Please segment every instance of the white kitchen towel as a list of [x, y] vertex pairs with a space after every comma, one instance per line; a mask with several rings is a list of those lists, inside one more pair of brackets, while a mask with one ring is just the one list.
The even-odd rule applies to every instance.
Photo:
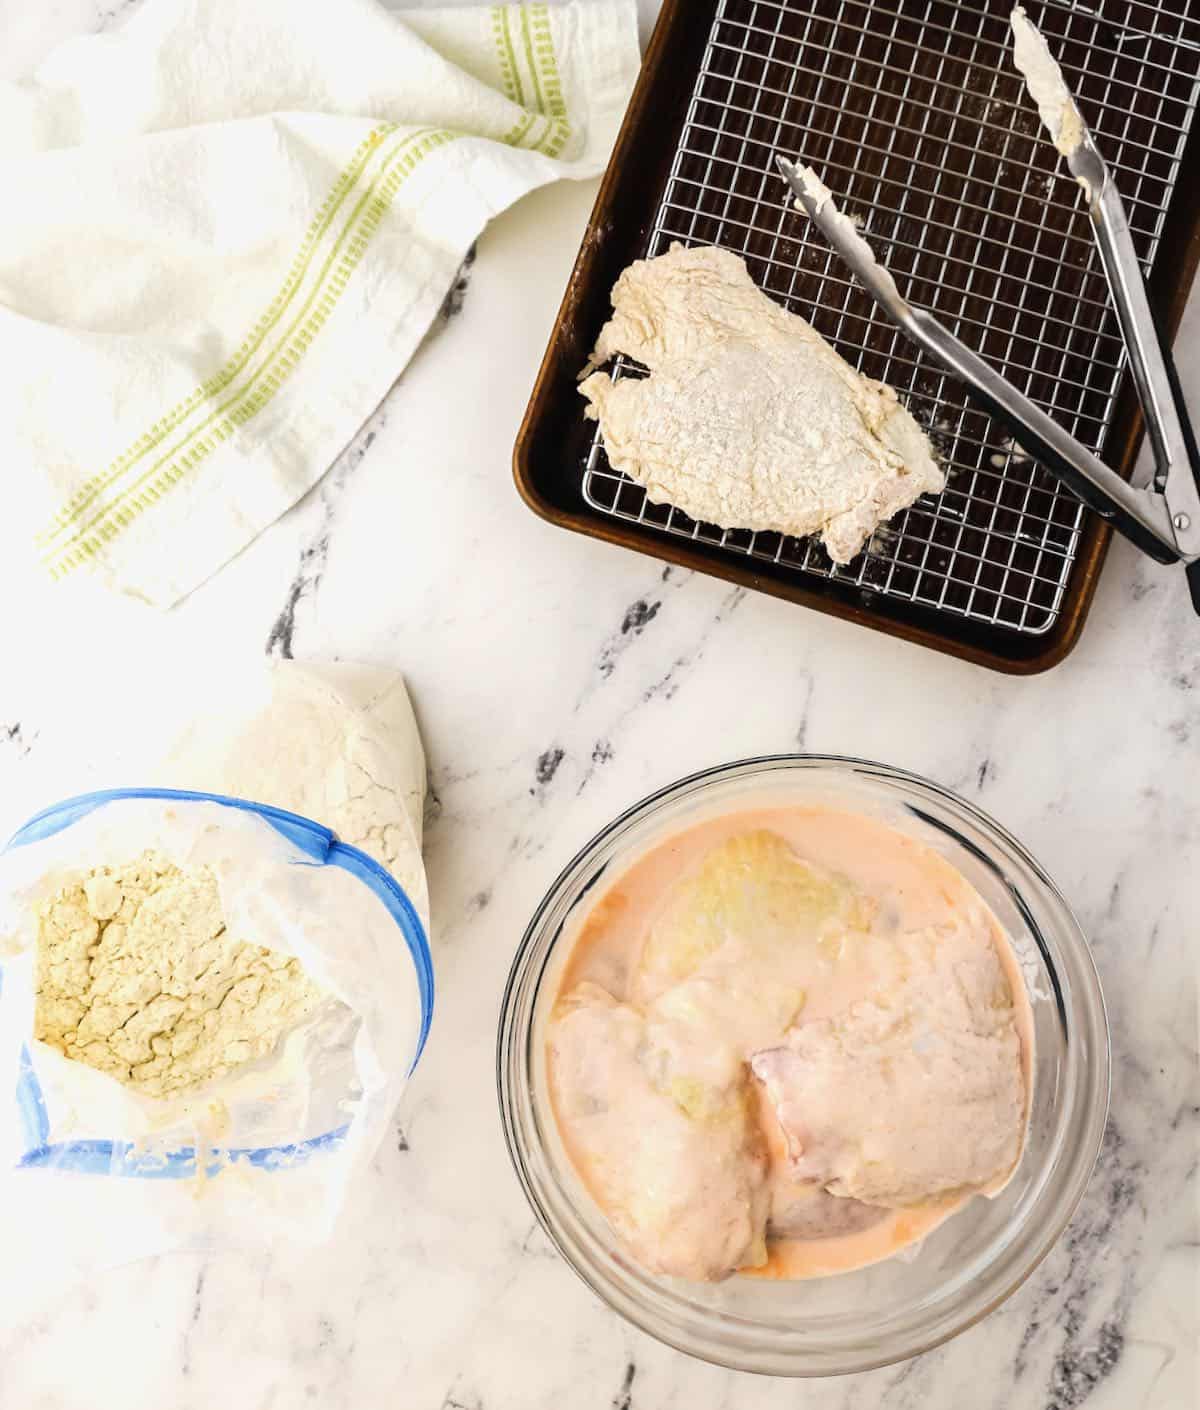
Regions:
[[150, 0], [120, 31], [66, 43], [27, 84], [0, 84], [0, 170], [8, 194], [0, 229], [0, 451], [8, 493], [2, 519], [30, 539], [43, 566], [57, 579], [91, 567], [123, 590], [164, 607], [177, 601], [242, 549], [317, 481], [385, 394], [429, 327], [469, 248], [489, 218], [541, 183], [597, 173], [607, 158], [639, 64], [635, 0], [596, 0], [391, 13], [366, 0]]

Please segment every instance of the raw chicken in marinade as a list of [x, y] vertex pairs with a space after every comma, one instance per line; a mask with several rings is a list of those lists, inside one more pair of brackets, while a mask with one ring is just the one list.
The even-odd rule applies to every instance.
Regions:
[[766, 1258], [765, 1229], [768, 1203], [765, 1156], [751, 1112], [748, 1074], [742, 1064], [729, 1084], [713, 1084], [677, 1066], [641, 1013], [590, 982], [579, 985], [558, 1004], [550, 1042], [552, 1083], [559, 1126], [577, 1169], [635, 1257], [653, 1271], [701, 1281], [720, 1280], [739, 1268], [763, 1264]]

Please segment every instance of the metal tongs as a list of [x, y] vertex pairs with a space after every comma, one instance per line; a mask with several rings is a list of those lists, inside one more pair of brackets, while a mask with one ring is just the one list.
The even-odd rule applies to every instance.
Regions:
[[966, 387], [969, 393], [1014, 434], [1021, 446], [1072, 489], [1081, 500], [1157, 562], [1185, 562], [1193, 603], [1200, 614], [1200, 456], [1172, 359], [1152, 312], [1121, 198], [1042, 36], [1018, 8], [1014, 13], [1015, 57], [1053, 139], [1088, 198], [1088, 213], [1116, 310], [1151, 442], [1155, 471], [1138, 482], [1126, 482], [988, 365], [926, 311], [909, 305], [849, 218], [840, 212], [828, 190], [812, 170], [777, 156], [776, 161], [796, 199], [891, 320]]

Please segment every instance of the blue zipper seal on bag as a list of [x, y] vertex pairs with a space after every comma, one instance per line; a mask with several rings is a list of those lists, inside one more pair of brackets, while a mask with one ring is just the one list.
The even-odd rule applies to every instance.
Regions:
[[[403, 935], [416, 971], [422, 1024], [409, 1074], [421, 1058], [431, 1025], [434, 1000], [434, 976], [429, 942], [422, 922], [403, 888], [380, 863], [359, 849], [339, 841], [333, 831], [305, 817], [267, 805], [213, 793], [162, 788], [100, 790], [61, 801], [33, 815], [9, 840], [3, 851], [43, 841], [112, 802], [150, 800], [211, 803], [258, 815], [315, 864], [337, 866], [364, 884], [379, 899]], [[130, 1143], [98, 1139], [50, 1144], [50, 1126], [43, 1093], [26, 1046], [21, 1051], [16, 1100], [28, 1148], [18, 1163], [19, 1168], [53, 1168], [80, 1173], [169, 1179], [194, 1178], [197, 1166], [196, 1152], [188, 1147], [161, 1157], [138, 1152]], [[226, 1161], [265, 1169], [300, 1163], [311, 1154], [338, 1146], [350, 1129], [348, 1124], [304, 1141], [280, 1146], [226, 1149]], [[215, 1162], [206, 1172], [214, 1176], [221, 1167]]]

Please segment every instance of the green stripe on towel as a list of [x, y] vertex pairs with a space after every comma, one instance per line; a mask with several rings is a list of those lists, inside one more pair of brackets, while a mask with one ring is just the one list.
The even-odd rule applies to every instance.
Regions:
[[221, 443], [269, 404], [299, 364], [329, 318], [405, 179], [429, 153], [457, 139], [458, 134], [443, 130], [427, 130], [401, 138], [387, 154], [370, 186], [360, 198], [323, 265], [318, 280], [290, 326], [259, 371], [171, 451], [154, 464], [65, 541], [43, 556], [53, 578], [61, 578], [86, 563], [195, 468]]

